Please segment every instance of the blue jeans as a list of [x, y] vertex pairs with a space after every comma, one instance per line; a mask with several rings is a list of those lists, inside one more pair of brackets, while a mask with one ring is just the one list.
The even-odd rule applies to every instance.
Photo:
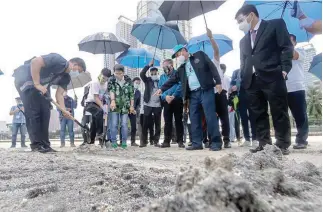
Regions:
[[26, 124], [17, 123], [13, 123], [12, 126], [12, 146], [16, 146], [16, 143], [18, 131], [20, 128], [21, 140], [21, 145], [24, 146], [25, 144], [26, 133], [27, 129], [26, 128]]
[[[239, 96], [239, 113], [241, 120], [243, 131], [244, 137], [246, 141], [256, 140], [256, 126], [254, 118], [252, 114], [252, 112], [249, 107], [249, 103], [246, 92], [244, 89], [240, 89]], [[249, 123], [250, 121], [251, 131], [251, 135], [250, 137]]]
[[61, 144], [65, 144], [65, 137], [66, 125], [68, 129], [69, 134], [70, 142], [70, 143], [74, 143], [74, 134], [73, 127], [74, 123], [73, 120], [65, 119], [67, 118], [62, 118], [60, 125], [61, 124], [60, 134]]
[[117, 137], [119, 126], [119, 120], [120, 120], [122, 140], [122, 144], [126, 144], [127, 143], [128, 131], [128, 114], [122, 114], [115, 112], [111, 112], [111, 123], [110, 127], [111, 133], [111, 142], [114, 144], [118, 143], [117, 142]]
[[200, 109], [200, 105], [202, 105], [206, 119], [207, 125], [207, 130], [210, 136], [211, 136], [210, 140], [211, 144], [210, 148], [213, 149], [218, 148], [222, 148], [222, 141], [219, 130], [218, 119], [217, 121], [215, 102], [215, 96], [213, 88], [206, 90], [200, 90], [191, 92], [190, 97], [190, 118], [191, 122], [192, 140], [192, 146], [197, 148], [202, 146], [203, 135], [202, 126], [202, 115]]

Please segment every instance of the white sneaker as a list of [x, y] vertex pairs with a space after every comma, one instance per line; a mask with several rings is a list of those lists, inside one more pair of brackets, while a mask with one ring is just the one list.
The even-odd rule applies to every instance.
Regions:
[[245, 141], [244, 143], [239, 146], [241, 147], [252, 147], [252, 141]]
[[258, 146], [259, 144], [260, 143], [256, 140], [253, 140], [252, 142], [252, 146]]

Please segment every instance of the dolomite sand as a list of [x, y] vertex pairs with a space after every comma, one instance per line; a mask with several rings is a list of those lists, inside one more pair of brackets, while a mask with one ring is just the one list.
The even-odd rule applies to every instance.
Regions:
[[276, 212], [321, 211], [322, 185], [321, 154], [321, 143], [299, 152], [292, 151], [291, 155], [285, 158], [275, 146], [268, 146], [265, 151], [255, 154], [248, 153], [248, 149], [236, 147], [217, 153], [206, 151], [189, 152], [179, 149], [175, 146], [167, 150], [149, 147], [145, 149], [133, 148], [112, 151], [93, 146], [73, 149], [67, 148], [62, 152], [46, 154], [27, 152], [21, 149], [10, 150], [6, 149], [0, 149], [1, 164], [0, 169], [0, 211], [39, 211], [46, 212], [95, 211], [118, 212], [129, 211], [152, 212], [218, 212], [236, 212], [240, 211], [251, 212]]

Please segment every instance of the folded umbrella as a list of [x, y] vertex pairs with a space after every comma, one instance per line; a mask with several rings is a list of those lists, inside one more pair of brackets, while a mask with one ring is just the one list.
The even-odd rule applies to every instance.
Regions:
[[[203, 51], [211, 58], [213, 58], [214, 51], [213, 50], [209, 37], [205, 34], [198, 36], [191, 39], [188, 44], [188, 50], [190, 53], [194, 53], [198, 51]], [[221, 57], [230, 51], [233, 50], [232, 44], [232, 40], [228, 37], [224, 35], [220, 34], [213, 34], [213, 37], [217, 44], [219, 48], [220, 54]]]
[[311, 73], [317, 77], [322, 81], [322, 53], [319, 54], [314, 57], [312, 63], [311, 61], [311, 65], [309, 71]]
[[[118, 63], [131, 68], [142, 68], [147, 65], [153, 59], [153, 55], [146, 50], [142, 48], [129, 48], [129, 49], [125, 51], [118, 56], [116, 60]], [[160, 59], [155, 57], [154, 60], [154, 64], [155, 66], [159, 66], [160, 64]]]
[[205, 13], [218, 9], [226, 0], [222, 0], [224, 1], [165, 1], [160, 5], [159, 9], [166, 21], [177, 20], [189, 20], [203, 14], [205, 23], [207, 27], [207, 25], [205, 17]]
[[186, 44], [186, 41], [179, 31], [176, 30], [172, 27], [168, 27], [164, 18], [160, 16], [156, 15], [145, 18], [141, 19], [135, 22], [132, 29], [131, 34], [135, 37], [142, 43], [160, 49], [171, 49], [175, 46], [179, 44]]
[[322, 0], [315, 0], [297, 1], [283, 0], [277, 1], [279, 0], [263, 1], [254, 1], [250, 0], [245, 2], [245, 4], [250, 4], [255, 5], [259, 13], [261, 19], [268, 20], [280, 18], [283, 18], [287, 26], [289, 33], [294, 34], [297, 38], [297, 42], [302, 42], [310, 40], [314, 36], [308, 33], [303, 29], [300, 28], [299, 21], [298, 19], [291, 16], [291, 10], [295, 9], [297, 2], [304, 13], [308, 15], [314, 19], [322, 20]]

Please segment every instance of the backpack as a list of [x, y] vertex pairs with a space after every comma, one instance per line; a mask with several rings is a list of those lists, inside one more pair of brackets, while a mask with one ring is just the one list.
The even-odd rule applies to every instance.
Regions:
[[82, 98], [81, 105], [82, 106], [84, 107], [85, 106], [85, 102], [87, 98], [89, 93], [90, 85], [86, 85], [88, 86], [84, 87], [84, 93]]

